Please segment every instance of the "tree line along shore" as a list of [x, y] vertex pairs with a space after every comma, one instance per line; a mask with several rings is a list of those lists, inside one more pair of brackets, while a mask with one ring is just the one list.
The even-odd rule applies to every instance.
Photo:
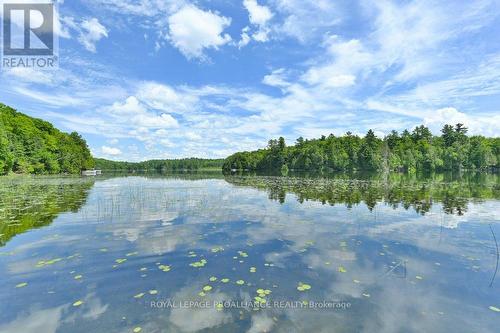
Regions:
[[77, 132], [67, 133], [62, 132], [46, 121], [28, 116], [0, 103], [0, 175], [14, 174], [79, 174], [82, 170], [97, 169], [126, 172], [143, 171], [162, 172], [171, 171], [220, 170], [227, 172], [242, 170], [253, 171], [269, 171], [285, 173], [291, 170], [300, 171], [399, 171], [404, 172], [477, 170], [484, 171], [500, 169], [500, 138], [489, 138], [482, 136], [470, 136], [464, 124], [444, 125], [440, 135], [433, 135], [427, 126], [418, 126], [412, 131], [405, 130], [401, 133], [394, 131], [383, 138], [378, 138], [372, 130], [362, 137], [349, 132], [342, 136], [329, 135], [316, 139], [308, 139], [298, 138], [293, 145], [287, 145], [283, 137], [270, 140], [266, 148], [254, 151], [236, 153], [225, 159], [204, 159], [194, 158], [137, 162], [124, 162], [93, 158], [85, 140]]

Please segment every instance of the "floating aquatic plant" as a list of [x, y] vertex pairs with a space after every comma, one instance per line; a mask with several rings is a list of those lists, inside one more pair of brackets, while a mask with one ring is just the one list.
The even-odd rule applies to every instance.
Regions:
[[212, 248], [211, 251], [213, 253], [217, 253], [225, 250], [224, 249], [224, 248], [220, 246], [218, 247]]
[[338, 271], [341, 273], [346, 273], [347, 271], [343, 266], [339, 266]]
[[203, 259], [197, 262], [191, 263], [190, 266], [193, 267], [198, 268], [203, 267], [207, 264], [207, 260]]
[[237, 280], [236, 283], [238, 285], [244, 285], [245, 283], [245, 281], [243, 280]]
[[74, 308], [75, 307], [77, 307], [83, 304], [83, 301], [79, 300], [73, 303]]
[[29, 284], [26, 282], [22, 282], [24, 283], [20, 283], [16, 285], [16, 288], [22, 288], [27, 286]]
[[305, 284], [301, 282], [300, 281], [298, 287], [297, 285], [297, 290], [302, 291], [306, 291], [311, 289], [311, 286], [309, 284]]
[[158, 268], [164, 272], [169, 272], [171, 270], [171, 266], [169, 265], [159, 265]]

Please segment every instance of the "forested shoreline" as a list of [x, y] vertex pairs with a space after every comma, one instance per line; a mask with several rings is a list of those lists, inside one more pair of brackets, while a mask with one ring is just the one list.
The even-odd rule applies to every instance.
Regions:
[[154, 172], [177, 171], [189, 171], [213, 169], [221, 170], [224, 160], [222, 159], [208, 159], [190, 158], [182, 159], [160, 160], [151, 160], [140, 162], [133, 162], [113, 161], [99, 158], [95, 158], [96, 168], [103, 170], [127, 172], [145, 171]]
[[11, 173], [26, 174], [78, 174], [81, 170], [94, 168], [94, 161], [86, 142], [78, 133], [74, 132], [69, 134], [61, 132], [48, 122], [28, 116], [17, 111], [12, 108], [0, 103], [0, 176]]
[[227, 158], [222, 169], [227, 172], [237, 170], [261, 171], [266, 170], [286, 173], [290, 170], [303, 171], [350, 171], [354, 170], [375, 171], [399, 171], [403, 172], [476, 170], [481, 171], [493, 170], [498, 171], [500, 164], [500, 138], [488, 138], [481, 136], [467, 136], [468, 130], [463, 124], [444, 125], [440, 136], [433, 135], [429, 129], [423, 125], [417, 127], [411, 132], [406, 130], [401, 133], [394, 131], [382, 139], [377, 137], [371, 129], [363, 138], [348, 132], [343, 136], [339, 137], [332, 134], [327, 137], [323, 136], [319, 139], [305, 140], [300, 136], [293, 146], [287, 146], [283, 136], [276, 140], [270, 140], [266, 149], [249, 152], [239, 152]]
[[11, 173], [26, 174], [78, 174], [82, 170], [95, 168], [112, 171], [126, 172], [147, 171], [151, 172], [213, 170], [222, 170], [226, 172], [237, 170], [260, 171], [269, 171], [285, 173], [289, 171], [390, 171], [413, 172], [427, 171], [435, 172], [469, 170], [484, 171], [498, 171], [500, 167], [500, 138], [489, 138], [481, 136], [468, 136], [468, 130], [463, 124], [445, 125], [439, 136], [433, 135], [426, 126], [418, 126], [412, 131], [405, 130], [401, 133], [394, 131], [383, 138], [378, 138], [371, 129], [363, 138], [349, 132], [342, 136], [331, 135], [309, 140], [299, 137], [294, 144], [288, 147], [283, 137], [269, 141], [267, 148], [249, 152], [239, 152], [230, 156], [226, 159], [208, 159], [190, 158], [170, 160], [152, 160], [141, 162], [124, 162], [93, 158], [85, 140], [76, 132], [69, 134], [61, 132], [48, 122], [28, 116], [0, 103], [0, 176]]

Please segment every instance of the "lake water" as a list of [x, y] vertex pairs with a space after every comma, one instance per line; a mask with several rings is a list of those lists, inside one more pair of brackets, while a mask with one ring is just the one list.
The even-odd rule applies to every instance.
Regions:
[[495, 275], [498, 265], [498, 249], [495, 238], [500, 241], [500, 179], [495, 175], [435, 176], [425, 179], [399, 175], [366, 177], [331, 176], [326, 178], [300, 177], [225, 176], [211, 175], [144, 176], [91, 178], [15, 177], [0, 178], [0, 332], [40, 333], [65, 332], [443, 332], [497, 332], [500, 325], [500, 276]]

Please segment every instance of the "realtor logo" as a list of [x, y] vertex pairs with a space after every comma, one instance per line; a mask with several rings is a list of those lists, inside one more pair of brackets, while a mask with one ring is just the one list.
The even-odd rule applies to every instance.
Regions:
[[51, 68], [57, 66], [57, 37], [54, 32], [55, 5], [51, 2], [39, 3], [3, 3], [2, 32], [2, 67], [12, 68], [19, 67], [42, 68]]

